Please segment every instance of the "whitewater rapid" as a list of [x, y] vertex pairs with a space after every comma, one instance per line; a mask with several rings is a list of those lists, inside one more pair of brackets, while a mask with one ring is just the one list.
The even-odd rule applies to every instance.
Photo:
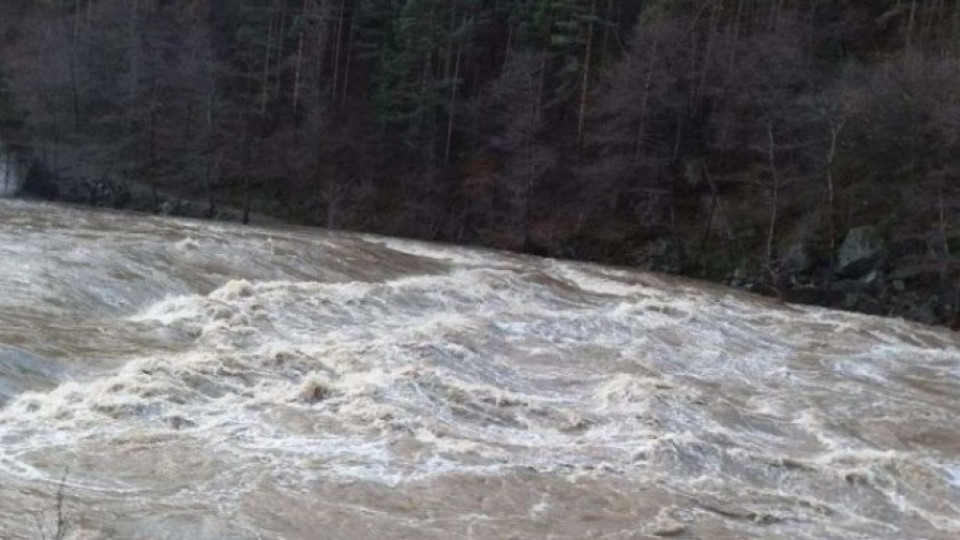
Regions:
[[0, 538], [38, 538], [38, 520], [52, 527], [59, 489], [70, 538], [638, 538], [955, 539], [960, 531], [960, 339], [948, 331], [892, 320], [789, 305], [706, 284], [619, 269], [369, 236], [292, 228], [269, 229], [79, 210], [0, 199]]

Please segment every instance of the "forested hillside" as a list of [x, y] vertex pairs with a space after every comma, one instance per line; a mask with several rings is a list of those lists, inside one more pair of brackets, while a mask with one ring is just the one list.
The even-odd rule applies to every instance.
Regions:
[[130, 207], [132, 185], [201, 202], [210, 217], [227, 207], [274, 215], [294, 222], [520, 250], [536, 253], [638, 266], [734, 282], [795, 299], [947, 323], [957, 308], [955, 253], [960, 247], [960, 1], [944, 0], [4, 0], [0, 6], [0, 137], [35, 157], [30, 189], [45, 197]]

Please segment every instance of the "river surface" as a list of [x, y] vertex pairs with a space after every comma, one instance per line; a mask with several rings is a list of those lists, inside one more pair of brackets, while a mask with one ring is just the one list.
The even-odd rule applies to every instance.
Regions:
[[789, 305], [706, 284], [619, 269], [383, 238], [294, 228], [264, 229], [72, 209], [0, 199], [0, 538], [39, 538], [55, 529], [58, 490], [68, 538], [281, 538], [498, 539], [504, 538], [877, 539], [960, 539], [960, 341], [954, 333], [905, 322]]

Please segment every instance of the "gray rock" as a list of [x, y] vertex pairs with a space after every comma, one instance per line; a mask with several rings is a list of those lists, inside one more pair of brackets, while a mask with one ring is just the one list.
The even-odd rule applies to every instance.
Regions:
[[17, 195], [21, 188], [25, 174], [24, 160], [0, 141], [0, 197], [11, 197]]
[[788, 249], [781, 262], [782, 268], [788, 275], [808, 274], [814, 266], [814, 261], [809, 252], [805, 243], [801, 241], [796, 241]]
[[866, 285], [872, 285], [880, 281], [883, 276], [883, 272], [878, 270], [873, 270], [859, 280]]
[[837, 254], [837, 266], [836, 270], [838, 275], [850, 277], [860, 277], [877, 268], [885, 258], [886, 248], [883, 240], [876, 229], [870, 226], [851, 229], [847, 235]]

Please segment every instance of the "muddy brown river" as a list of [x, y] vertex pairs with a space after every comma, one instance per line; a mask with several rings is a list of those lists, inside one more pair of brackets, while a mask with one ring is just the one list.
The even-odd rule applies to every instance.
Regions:
[[66, 538], [175, 539], [549, 539], [960, 539], [960, 351], [958, 334], [906, 322], [783, 304], [724, 288], [640, 272], [378, 237], [289, 228], [268, 229], [89, 211], [0, 199], [0, 538], [50, 538], [56, 528], [58, 491]]

